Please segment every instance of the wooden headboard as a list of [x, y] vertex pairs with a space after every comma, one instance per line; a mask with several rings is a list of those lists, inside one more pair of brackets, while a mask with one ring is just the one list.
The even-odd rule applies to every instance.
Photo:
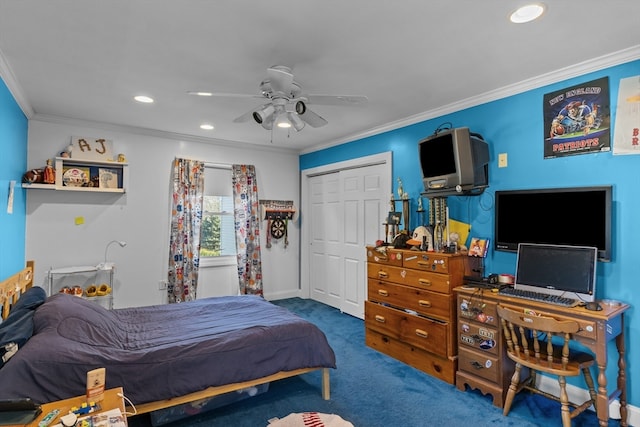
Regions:
[[10, 277], [0, 282], [0, 294], [1, 316], [3, 320], [8, 316], [10, 308], [18, 299], [22, 293], [23, 293], [33, 285], [34, 275], [34, 261], [27, 261], [26, 266], [24, 269]]

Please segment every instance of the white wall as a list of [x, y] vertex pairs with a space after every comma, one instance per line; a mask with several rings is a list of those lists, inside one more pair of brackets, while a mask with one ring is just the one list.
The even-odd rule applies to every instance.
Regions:
[[[128, 246], [110, 245], [108, 259], [116, 263], [114, 308], [165, 303], [165, 291], [159, 290], [158, 282], [166, 278], [169, 220], [169, 183], [172, 160], [176, 157], [192, 158], [219, 164], [252, 164], [256, 167], [260, 199], [292, 200], [299, 207], [299, 181], [298, 156], [296, 152], [274, 148], [180, 140], [156, 135], [146, 135], [135, 130], [108, 127], [98, 128], [91, 124], [61, 121], [57, 123], [33, 120], [29, 124], [28, 149], [28, 169], [44, 166], [46, 159], [55, 157], [69, 142], [72, 136], [101, 137], [112, 140], [115, 153], [126, 153], [129, 170], [129, 181], [125, 194], [73, 192], [27, 189], [26, 259], [36, 261], [35, 282], [46, 288], [47, 269], [51, 268], [97, 264], [103, 261], [106, 244], [112, 240], [125, 240]], [[285, 249], [282, 240], [274, 241], [271, 249], [266, 248], [266, 226], [262, 230], [261, 240], [264, 293], [268, 300], [299, 295], [299, 223], [289, 224], [289, 245]], [[201, 268], [198, 298], [237, 294], [238, 286], [235, 266]], [[84, 217], [84, 225], [75, 225], [76, 217]]]

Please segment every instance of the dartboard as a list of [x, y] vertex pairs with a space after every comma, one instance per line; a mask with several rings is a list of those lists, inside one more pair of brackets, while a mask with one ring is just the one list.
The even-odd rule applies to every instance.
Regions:
[[272, 237], [276, 239], [282, 238], [285, 234], [286, 230], [286, 225], [284, 220], [280, 219], [274, 219], [271, 223], [270, 232]]

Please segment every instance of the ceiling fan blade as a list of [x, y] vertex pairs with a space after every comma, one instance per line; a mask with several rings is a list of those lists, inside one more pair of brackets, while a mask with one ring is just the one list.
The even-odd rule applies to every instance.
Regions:
[[309, 109], [307, 109], [304, 113], [299, 115], [302, 120], [311, 126], [315, 128], [321, 127], [329, 123], [323, 118]]
[[217, 97], [240, 98], [264, 98], [264, 96], [256, 94], [251, 95], [251, 94], [227, 93], [220, 92], [198, 91], [188, 91], [187, 94], [192, 95], [206, 97]]
[[364, 105], [368, 103], [368, 99], [366, 96], [350, 95], [317, 95], [309, 94], [305, 96], [310, 104], [325, 105], [330, 105], [353, 106]]
[[274, 93], [282, 92], [284, 94], [288, 96], [291, 91], [291, 87], [293, 83], [293, 75], [288, 67], [280, 66], [275, 66], [267, 69], [267, 73], [269, 78], [269, 83]]

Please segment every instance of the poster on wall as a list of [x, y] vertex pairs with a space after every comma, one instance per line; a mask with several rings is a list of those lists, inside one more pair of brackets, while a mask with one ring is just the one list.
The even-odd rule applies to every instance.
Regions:
[[582, 84], [573, 86], [544, 95], [543, 100], [544, 130], [544, 159], [573, 155], [607, 151], [611, 150], [610, 131], [610, 113], [608, 76]]
[[619, 89], [614, 130], [613, 155], [640, 154], [640, 75], [621, 79]]

